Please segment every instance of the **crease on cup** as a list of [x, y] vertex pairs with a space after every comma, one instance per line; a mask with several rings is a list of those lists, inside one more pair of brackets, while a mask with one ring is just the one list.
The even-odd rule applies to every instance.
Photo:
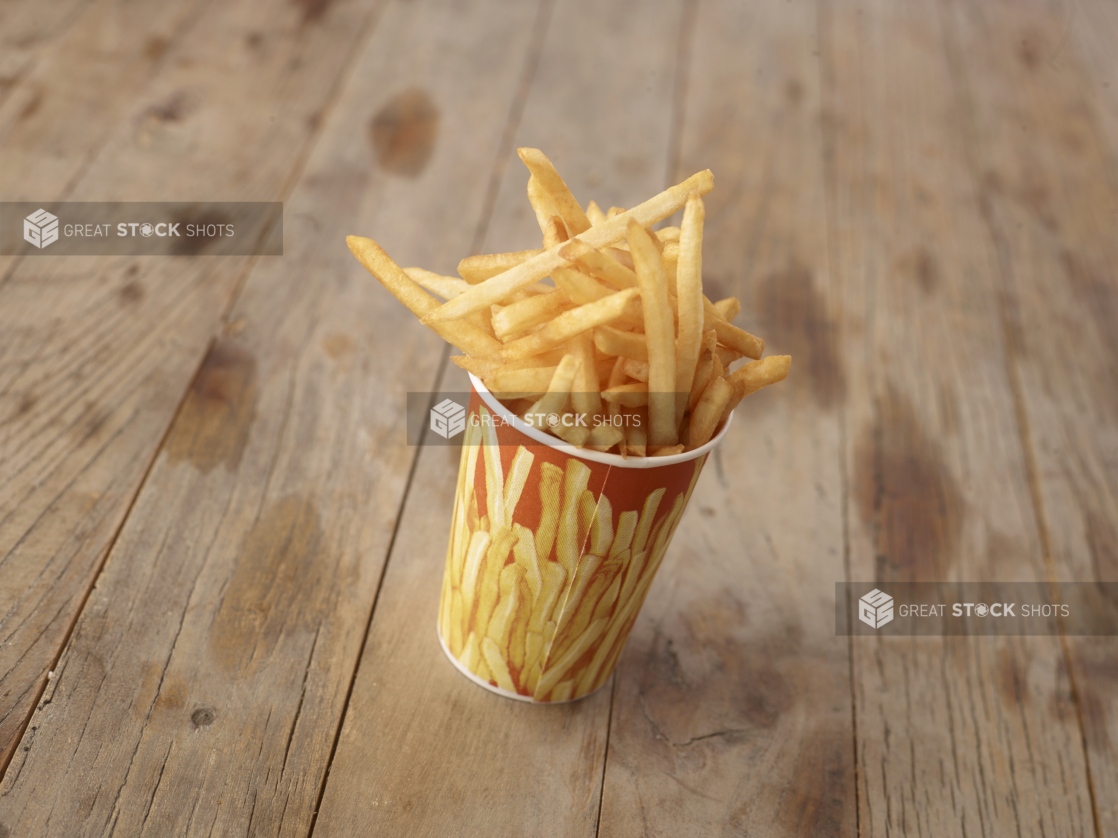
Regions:
[[[457, 668], [476, 683], [507, 697], [535, 703], [558, 703], [585, 697], [602, 686], [612, 673], [659, 566], [668, 549], [709, 452], [723, 440], [733, 414], [709, 443], [693, 451], [664, 457], [630, 458], [579, 449], [526, 424], [500, 404], [477, 378], [470, 376], [473, 387], [461, 460], [437, 626], [441, 647]], [[475, 421], [486, 413], [501, 417], [502, 423]]]

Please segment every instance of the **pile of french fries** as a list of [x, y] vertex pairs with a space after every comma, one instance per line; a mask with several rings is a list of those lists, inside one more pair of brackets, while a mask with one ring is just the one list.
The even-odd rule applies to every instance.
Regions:
[[[644, 497], [640, 509], [621, 511], [617, 518], [604, 491], [596, 498], [588, 488], [590, 468], [576, 457], [567, 458], [565, 468], [543, 461], [532, 475], [535, 454], [520, 445], [505, 475], [495, 431], [485, 406], [480, 407], [481, 422], [467, 424], [439, 615], [439, 632], [450, 653], [473, 675], [504, 690], [548, 702], [578, 698], [598, 688], [610, 675], [701, 471], [705, 456], [695, 459], [689, 488], [666, 503], [662, 487]], [[541, 513], [535, 532], [517, 521], [517, 509], [527, 485], [538, 486]], [[484, 497], [481, 508], [475, 486], [479, 459], [484, 470]]]
[[[546, 156], [537, 149], [523, 148], [517, 152], [529, 170], [528, 195], [543, 235], [543, 249], [467, 257], [457, 266], [461, 278], [441, 276], [419, 268], [401, 268], [372, 240], [350, 235], [346, 242], [363, 265], [422, 321], [465, 354], [452, 360], [476, 376], [512, 411], [523, 418], [556, 415], [560, 422], [532, 424], [574, 445], [629, 457], [679, 454], [706, 445], [744, 396], [787, 377], [790, 356], [761, 357], [765, 342], [730, 323], [742, 308], [735, 297], [713, 302], [703, 294], [701, 256], [704, 214], [702, 198], [714, 185], [710, 170], [700, 172], [631, 209], [602, 211], [592, 200], [584, 211]], [[651, 228], [681, 209], [680, 227]], [[749, 361], [731, 372], [731, 366], [744, 358]], [[441, 305], [428, 291], [447, 300]]]

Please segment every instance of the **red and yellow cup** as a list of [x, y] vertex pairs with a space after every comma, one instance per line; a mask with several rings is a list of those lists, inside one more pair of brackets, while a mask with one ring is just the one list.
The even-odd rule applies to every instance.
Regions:
[[709, 443], [693, 451], [665, 457], [628, 458], [576, 448], [525, 423], [507, 409], [473, 376], [437, 630], [443, 650], [460, 671], [478, 684], [507, 697], [543, 704], [583, 698], [605, 683], [612, 672], [709, 453], [725, 435], [729, 419]]

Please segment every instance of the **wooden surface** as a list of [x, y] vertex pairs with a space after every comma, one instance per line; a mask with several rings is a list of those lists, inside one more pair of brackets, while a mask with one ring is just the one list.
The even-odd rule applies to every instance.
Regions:
[[[1118, 11], [1105, 0], [776, 1], [334, 0], [129, 3], [122, 0], [11, 1], [0, 8], [0, 200], [284, 200], [284, 257], [3, 257], [0, 282], [0, 836], [79, 835], [1118, 836], [1118, 641], [1114, 637], [848, 638], [833, 635], [834, 582], [881, 580], [1118, 581], [1118, 64]], [[403, 445], [405, 392], [466, 387], [442, 344], [369, 279], [343, 246], [346, 233], [374, 236], [400, 261], [450, 274], [462, 254], [535, 246], [516, 145], [543, 147], [581, 200], [629, 206], [698, 169], [712, 168], [703, 277], [712, 296], [739, 295], [743, 325], [794, 359], [789, 381], [749, 399], [699, 485], [612, 680], [590, 699], [547, 709], [497, 699], [457, 674], [439, 650], [434, 625], [457, 464], [453, 449]], [[1118, 605], [1096, 619], [1118, 627]]]

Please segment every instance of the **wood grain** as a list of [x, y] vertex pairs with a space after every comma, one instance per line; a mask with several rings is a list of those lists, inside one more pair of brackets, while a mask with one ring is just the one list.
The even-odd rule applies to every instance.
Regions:
[[[206, 357], [86, 607], [0, 791], [0, 820], [14, 835], [35, 833], [146, 835], [308, 835], [387, 554], [414, 452], [402, 443], [405, 389], [431, 387], [444, 354], [441, 341], [409, 317], [350, 256], [343, 241], [348, 232], [375, 233], [406, 263], [439, 264], [466, 250], [474, 228], [457, 217], [480, 209], [491, 163], [497, 156], [533, 19], [532, 9], [479, 18], [477, 4], [419, 2], [385, 7], [288, 205], [284, 259], [260, 260], [224, 332]], [[439, 133], [425, 170], [412, 181], [380, 166], [365, 128], [394, 95], [420, 85], [440, 110]], [[486, 56], [468, 76], [459, 72], [467, 56]], [[521, 45], [520, 50], [490, 52], [491, 39]]]
[[[0, 765], [4, 765], [83, 601], [184, 394], [252, 258], [24, 258], [0, 290], [0, 566]], [[313, 26], [301, 28], [302, 12], [291, 8], [260, 22], [255, 3], [243, 1], [211, 8], [172, 49], [174, 56], [140, 88], [127, 88], [127, 116], [113, 120], [108, 138], [90, 163], [64, 154], [67, 177], [81, 175], [67, 197], [76, 200], [282, 199], [314, 133], [309, 121], [326, 103], [369, 7], [358, 3], [340, 3]], [[68, 192], [49, 172], [38, 178], [50, 195]], [[254, 31], [269, 48], [252, 53], [245, 39]], [[58, 117], [42, 126], [60, 125], [62, 142], [74, 127]], [[102, 76], [92, 73], [82, 95], [92, 97]], [[39, 154], [50, 161], [48, 135]], [[128, 70], [131, 53], [124, 51], [121, 70]], [[95, 28], [87, 34], [95, 41], [106, 33]], [[73, 84], [83, 81], [80, 61]], [[246, 62], [254, 72], [236, 72]]]
[[835, 353], [831, 279], [828, 266], [815, 9], [811, 6], [702, 1], [689, 7], [694, 31], [686, 56], [687, 97], [681, 118], [679, 174], [710, 166], [716, 188], [706, 197], [703, 267], [704, 291], [714, 299], [736, 294], [743, 302], [742, 326], [766, 338], [768, 351], [793, 355], [789, 380], [740, 404], [727, 438], [708, 465], [629, 641], [617, 673], [600, 831], [607, 836], [743, 835], [856, 835], [853, 738], [847, 639], [833, 634], [834, 582], [844, 579], [840, 418], [844, 395], [843, 372]]
[[[968, 153], [968, 133], [953, 74], [960, 58], [946, 48], [937, 8], [928, 4], [875, 2], [858, 6], [826, 3], [823, 41], [835, 264], [843, 290], [842, 351], [849, 360], [846, 451], [851, 579], [869, 584], [893, 581], [1043, 581], [1046, 570], [1002, 329], [998, 254], [983, 224]], [[1093, 829], [1082, 740], [1058, 637], [855, 638], [853, 650], [861, 834], [1082, 835]]]
[[[1060, 581], [1118, 582], [1118, 355], [1118, 245], [1114, 240], [1118, 187], [1114, 103], [1095, 52], [1083, 59], [1074, 30], [1106, 32], [1115, 19], [1105, 4], [1086, 3], [1080, 12], [1037, 1], [1019, 4], [952, 2], [945, 4], [945, 34], [958, 63], [957, 83], [973, 136], [972, 158], [984, 222], [997, 247], [1005, 327], [1018, 383], [1018, 404], [1028, 442], [1035, 499], [1043, 513], [1043, 536], [1051, 575]], [[1087, 747], [1098, 834], [1118, 834], [1118, 746], [1118, 648], [1111, 637], [1066, 637], [1082, 732]], [[1090, 617], [1100, 631], [1118, 632], [1118, 602]], [[1044, 334], [1042, 346], [1028, 338], [1032, 334]]]
[[49, 47], [80, 19], [83, 7], [89, 4], [91, 0], [66, 0], [62, 2], [44, 4], [31, 0], [13, 0], [0, 6], [0, 104], [4, 101], [15, 86], [27, 75]]
[[[609, 687], [573, 705], [539, 708], [500, 698], [479, 688], [457, 672], [441, 652], [434, 628], [444, 567], [458, 457], [454, 449], [428, 447], [421, 450], [317, 820], [314, 835], [442, 836], [475, 835], [593, 836], [598, 817], [610, 702]], [[621, 3], [607, 8], [586, 0], [559, 0], [551, 16], [514, 144], [539, 147], [547, 153], [578, 199], [633, 206], [663, 188], [669, 148], [673, 73], [680, 4]], [[510, 149], [493, 217], [481, 246], [485, 252], [530, 247], [540, 243], [540, 233], [526, 197], [527, 173]], [[454, 391], [469, 388], [460, 372], [452, 366], [441, 386]]]

